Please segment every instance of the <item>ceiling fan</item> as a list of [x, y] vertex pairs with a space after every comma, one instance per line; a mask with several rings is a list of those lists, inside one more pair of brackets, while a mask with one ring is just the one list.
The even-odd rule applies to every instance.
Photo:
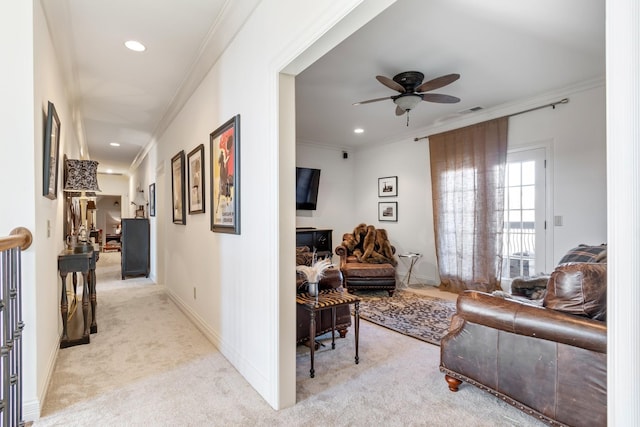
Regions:
[[395, 95], [358, 102], [352, 105], [365, 104], [390, 99], [396, 104], [395, 115], [400, 116], [414, 108], [420, 101], [424, 101], [438, 103], [456, 103], [461, 100], [456, 97], [448, 95], [431, 93], [425, 93], [445, 86], [452, 83], [460, 78], [460, 74], [449, 74], [428, 81], [423, 83], [424, 74], [416, 71], [408, 71], [397, 74], [391, 79], [387, 77], [379, 75], [375, 78], [382, 84], [400, 93], [399, 95]]

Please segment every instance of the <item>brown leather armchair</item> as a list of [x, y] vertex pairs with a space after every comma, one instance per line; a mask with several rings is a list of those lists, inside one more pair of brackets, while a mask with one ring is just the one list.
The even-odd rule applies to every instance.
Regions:
[[[298, 344], [309, 340], [310, 316], [309, 311], [301, 306], [297, 305], [296, 310], [296, 317], [297, 329], [296, 341]], [[343, 285], [343, 277], [341, 271], [336, 268], [329, 268], [324, 272], [324, 276], [319, 282], [318, 286], [320, 290], [329, 289], [336, 289]], [[336, 329], [343, 339], [346, 335], [351, 324], [351, 314], [348, 306], [336, 307]], [[316, 317], [316, 333], [314, 338], [331, 331], [332, 320], [331, 317], [331, 310], [322, 310]], [[297, 252], [296, 261], [297, 265], [311, 263], [312, 254], [303, 250]], [[298, 272], [296, 277], [297, 293], [307, 292], [307, 281], [303, 274]]]
[[[335, 248], [335, 252], [340, 258], [340, 269], [343, 275], [346, 289], [350, 292], [354, 290], [387, 290], [391, 297], [396, 289], [396, 276], [395, 267], [396, 261], [392, 258], [396, 251], [395, 247], [389, 243], [384, 229], [375, 230], [372, 226], [361, 224], [353, 232], [343, 234], [343, 243]], [[366, 240], [373, 233], [373, 242], [368, 246]]]
[[441, 358], [440, 367], [451, 390], [456, 391], [463, 380], [495, 395], [527, 413], [552, 425], [601, 426], [607, 423], [607, 342], [606, 309], [606, 264], [581, 263], [558, 266], [549, 280], [542, 306], [518, 299], [501, 297], [474, 291], [466, 291], [457, 298], [457, 312], [452, 319], [449, 333], [441, 340]]

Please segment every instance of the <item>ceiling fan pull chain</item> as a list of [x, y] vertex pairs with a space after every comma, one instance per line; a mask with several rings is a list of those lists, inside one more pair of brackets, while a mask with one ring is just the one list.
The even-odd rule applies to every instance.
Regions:
[[407, 111], [406, 118], [407, 116], [406, 121], [406, 125], [408, 128], [409, 124], [409, 111]]

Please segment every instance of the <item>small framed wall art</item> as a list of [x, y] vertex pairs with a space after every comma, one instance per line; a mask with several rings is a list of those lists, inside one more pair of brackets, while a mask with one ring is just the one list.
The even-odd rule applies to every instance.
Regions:
[[48, 104], [45, 133], [45, 137], [43, 145], [43, 196], [53, 200], [57, 198], [58, 166], [60, 135], [60, 122], [54, 104], [49, 101]]
[[397, 209], [398, 205], [397, 202], [378, 202], [378, 220], [381, 221], [393, 222], [397, 222]]
[[386, 177], [378, 178], [378, 197], [394, 197], [398, 195], [397, 187], [398, 181], [398, 176], [392, 176]]
[[171, 162], [172, 168], [172, 201], [173, 223], [184, 225], [186, 224], [185, 193], [185, 155], [183, 150], [182, 150], [173, 157]]
[[156, 216], [156, 206], [155, 187], [155, 183], [153, 183], [149, 185], [149, 214], [152, 218]]
[[204, 173], [204, 145], [202, 143], [187, 155], [188, 172], [188, 184], [189, 214], [204, 213], [205, 211]]
[[210, 134], [210, 152], [212, 169], [211, 178], [211, 231], [218, 232], [240, 234], [240, 142], [240, 115], [236, 115], [230, 119]]

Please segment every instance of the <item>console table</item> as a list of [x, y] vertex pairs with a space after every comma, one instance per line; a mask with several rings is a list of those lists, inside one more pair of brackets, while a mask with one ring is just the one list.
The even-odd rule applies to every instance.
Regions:
[[[60, 348], [65, 348], [90, 342], [90, 333], [97, 333], [96, 310], [97, 301], [96, 294], [96, 276], [95, 271], [98, 252], [76, 253], [72, 250], [63, 250], [58, 256], [58, 268], [62, 283], [60, 306], [63, 327], [62, 336], [60, 340]], [[75, 302], [77, 286], [76, 272], [82, 274], [83, 280], [82, 307], [82, 323], [79, 316], [73, 316], [69, 320], [69, 303], [67, 293], [66, 277], [69, 273], [73, 273], [73, 297]], [[89, 323], [89, 303], [91, 311], [91, 323]]]
[[359, 355], [358, 351], [359, 341], [359, 308], [360, 298], [350, 294], [345, 291], [343, 292], [333, 289], [320, 291], [317, 297], [312, 296], [308, 293], [301, 293], [296, 295], [296, 303], [305, 308], [310, 314], [310, 377], [314, 378], [315, 374], [314, 363], [314, 359], [315, 345], [314, 340], [316, 328], [316, 313], [323, 310], [328, 309], [332, 309], [332, 349], [335, 349], [336, 307], [354, 304], [354, 319], [355, 341], [355, 364], [359, 364]]

